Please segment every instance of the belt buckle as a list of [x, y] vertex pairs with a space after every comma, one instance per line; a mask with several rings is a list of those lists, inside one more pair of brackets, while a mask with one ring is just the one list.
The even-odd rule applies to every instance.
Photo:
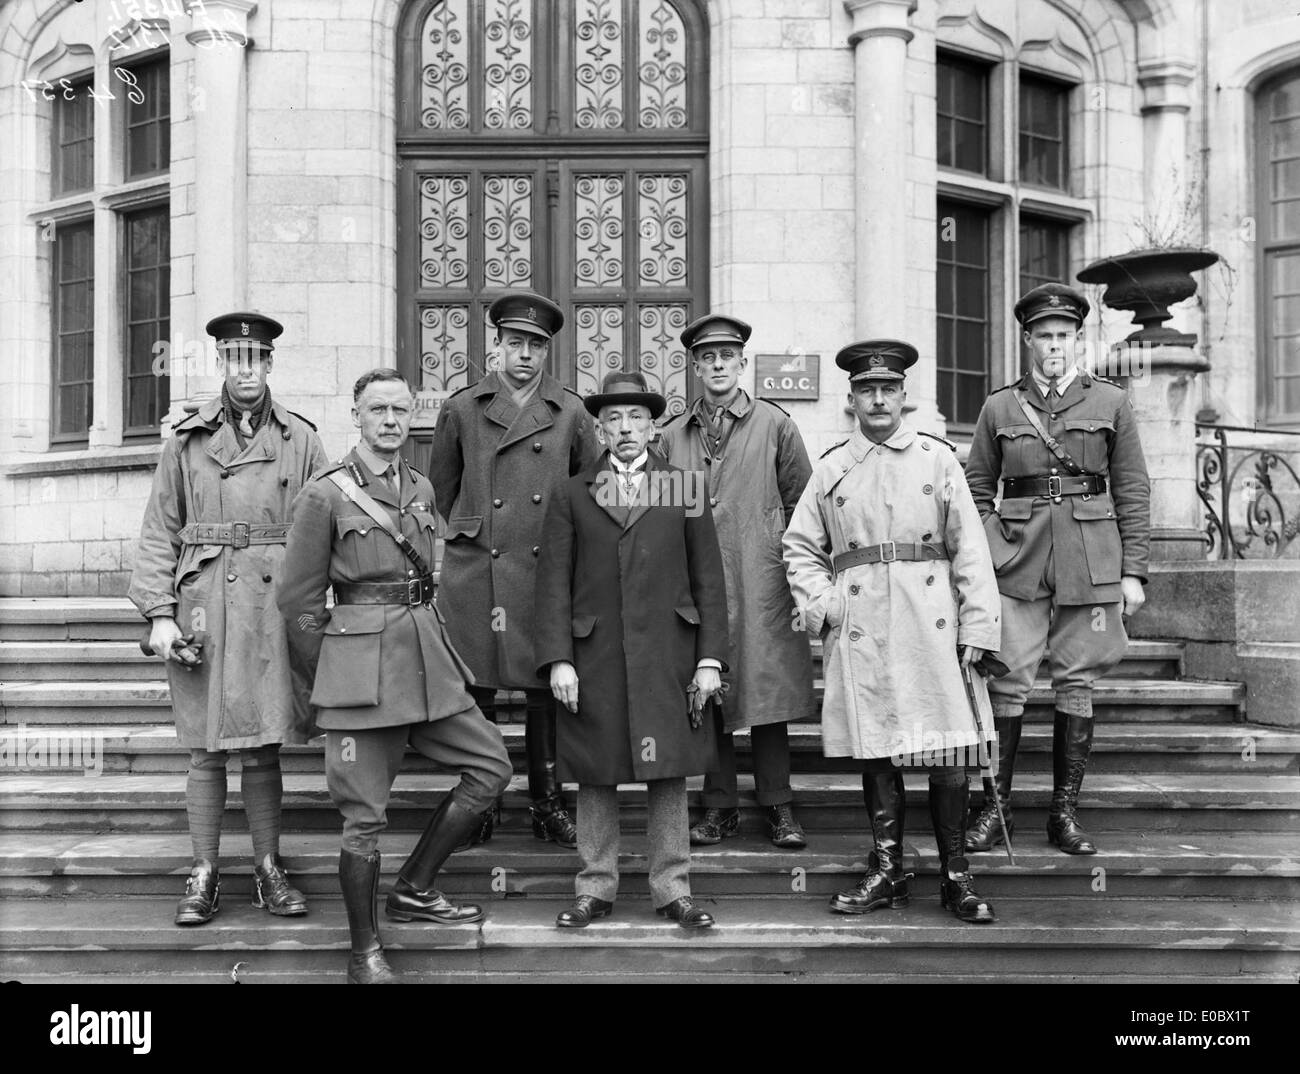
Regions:
[[236, 549], [240, 549], [249, 547], [250, 541], [250, 525], [245, 522], [237, 522], [232, 524], [231, 546]]
[[1048, 497], [1058, 498], [1063, 495], [1062, 488], [1062, 480], [1060, 476], [1051, 476], [1047, 478], [1048, 486], [1047, 493]]
[[417, 606], [423, 603], [422, 597], [423, 593], [423, 579], [418, 577], [407, 580], [407, 604], [410, 606]]
[[896, 542], [892, 541], [880, 543], [880, 563], [888, 563], [896, 561], [897, 557], [896, 548]]

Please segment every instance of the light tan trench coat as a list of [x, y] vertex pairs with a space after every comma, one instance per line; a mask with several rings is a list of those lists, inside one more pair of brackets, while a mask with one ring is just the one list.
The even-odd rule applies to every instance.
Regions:
[[[789, 584], [810, 633], [825, 633], [825, 696], [821, 713], [824, 755], [883, 758], [930, 748], [954, 749], [977, 744], [978, 737], [960, 673], [957, 645], [967, 644], [994, 651], [1000, 647], [1000, 597], [983, 527], [956, 456], [945, 441], [916, 432], [906, 421], [883, 445], [875, 445], [859, 430], [815, 463], [812, 477], [799, 502], [782, 543]], [[830, 557], [857, 548], [890, 541], [943, 543], [951, 559], [858, 565], [835, 577]]]

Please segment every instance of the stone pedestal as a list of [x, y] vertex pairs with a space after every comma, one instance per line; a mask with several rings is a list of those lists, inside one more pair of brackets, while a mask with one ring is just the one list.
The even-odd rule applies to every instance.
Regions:
[[1209, 369], [1208, 360], [1191, 348], [1127, 343], [1118, 345], [1112, 352], [1118, 369], [1127, 373], [1130, 395], [1138, 421], [1143, 450], [1151, 480], [1151, 560], [1205, 560], [1203, 510], [1196, 491], [1195, 420], [1201, 397], [1193, 378]]

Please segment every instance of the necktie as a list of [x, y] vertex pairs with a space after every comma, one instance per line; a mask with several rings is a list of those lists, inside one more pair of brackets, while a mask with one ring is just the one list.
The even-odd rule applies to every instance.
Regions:
[[714, 410], [710, 420], [711, 433], [714, 443], [715, 448], [719, 446], [724, 433], [724, 416], [725, 406], [719, 405]]
[[636, 477], [643, 472], [644, 467], [637, 467], [619, 471], [619, 475], [621, 480], [625, 497], [629, 504], [636, 498]]
[[1056, 378], [1049, 379], [1049, 390], [1047, 398], [1050, 405], [1054, 408], [1061, 397]]
[[381, 475], [390, 492], [396, 495], [398, 491], [397, 482], [397, 477], [393, 466], [390, 464], [383, 474]]
[[246, 438], [252, 438], [254, 435], [254, 430], [251, 423], [252, 411], [240, 411], [239, 427], [240, 433]]

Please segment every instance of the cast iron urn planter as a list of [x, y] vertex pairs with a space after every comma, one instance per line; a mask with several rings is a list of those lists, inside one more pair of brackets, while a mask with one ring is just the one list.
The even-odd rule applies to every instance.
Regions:
[[1171, 316], [1168, 307], [1196, 295], [1197, 283], [1191, 274], [1209, 267], [1221, 259], [1215, 251], [1194, 247], [1174, 247], [1170, 248], [1137, 250], [1095, 261], [1076, 275], [1081, 283], [1106, 285], [1102, 301], [1111, 308], [1131, 311], [1140, 329], [1128, 336], [1126, 342], [1153, 345], [1193, 347], [1197, 338], [1194, 334], [1179, 333], [1163, 325]]

